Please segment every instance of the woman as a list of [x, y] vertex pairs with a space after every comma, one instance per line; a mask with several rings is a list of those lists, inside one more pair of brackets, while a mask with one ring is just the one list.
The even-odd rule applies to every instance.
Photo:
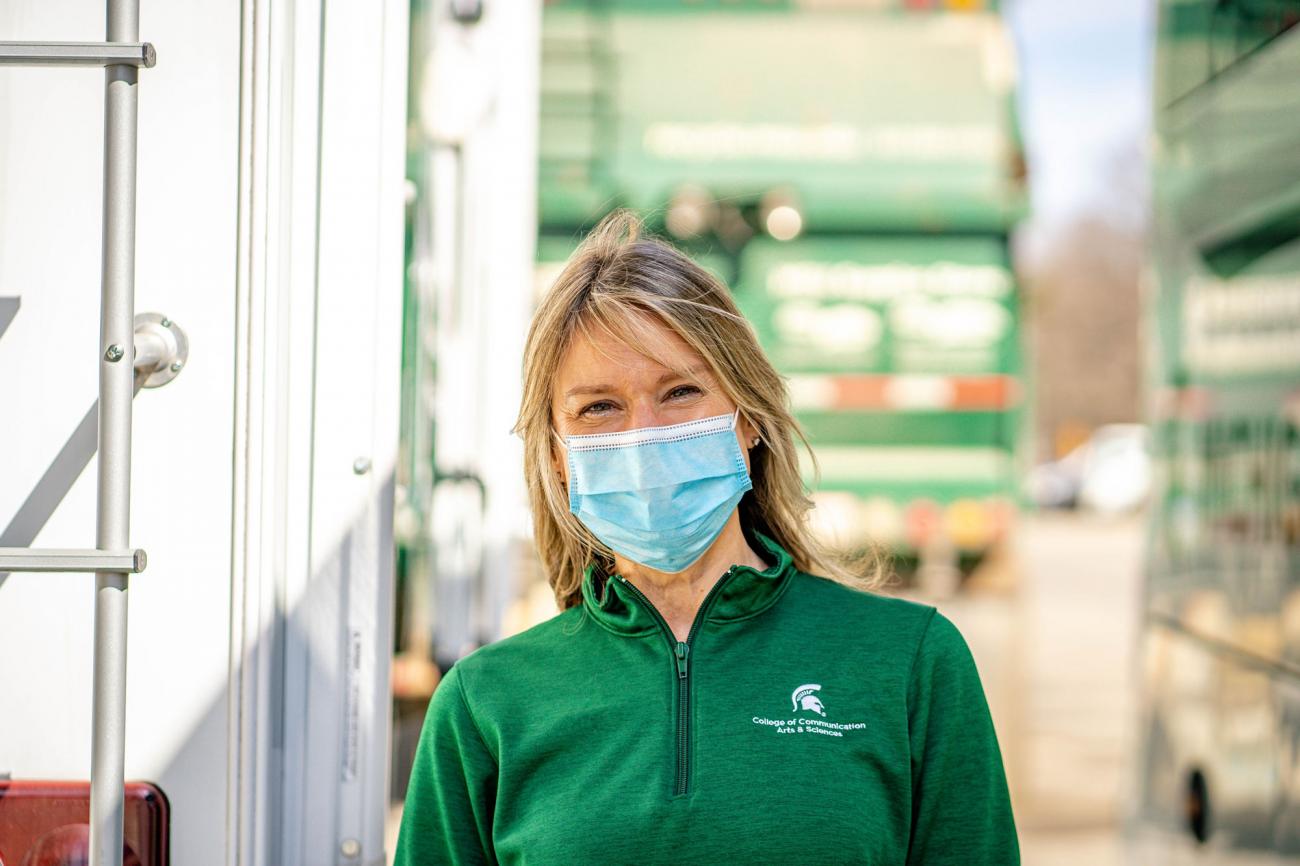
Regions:
[[537, 863], [542, 864], [1016, 864], [1020, 858], [1000, 754], [976, 668], [958, 629], [932, 607], [875, 593], [880, 568], [867, 580], [823, 552], [810, 536], [785, 386], [722, 285], [670, 245], [640, 236], [637, 218], [621, 210], [604, 219], [572, 257], [535, 314], [527, 343], [520, 419], [537, 548], [562, 612], [544, 624], [471, 653], [449, 670], [431, 701], [415, 760], [397, 847], [397, 864]]

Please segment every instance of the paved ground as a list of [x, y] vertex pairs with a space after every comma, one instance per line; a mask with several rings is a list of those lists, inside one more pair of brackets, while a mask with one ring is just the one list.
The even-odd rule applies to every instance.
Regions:
[[936, 602], [964, 633], [980, 668], [1008, 772], [1025, 866], [1117, 866], [1127, 863], [1117, 830], [1127, 788], [1135, 705], [1133, 664], [1139, 613], [1143, 518], [1109, 520], [1088, 516], [1049, 514], [1026, 519], [1010, 553], [952, 600]]
[[[1133, 660], [1138, 619], [1143, 528], [1142, 517], [1109, 520], [1086, 516], [1049, 514], [1025, 518], [1012, 548], [999, 561], [977, 574], [958, 596], [935, 603], [961, 629], [978, 663], [1008, 770], [1024, 866], [1138, 866], [1126, 856], [1117, 830], [1128, 779], [1134, 700]], [[401, 809], [395, 806], [390, 815], [390, 859]]]

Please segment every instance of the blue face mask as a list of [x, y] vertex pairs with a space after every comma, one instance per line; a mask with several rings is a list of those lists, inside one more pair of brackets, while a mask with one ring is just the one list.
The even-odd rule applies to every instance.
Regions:
[[623, 557], [661, 572], [678, 573], [697, 561], [717, 538], [744, 494], [752, 485], [734, 429], [739, 412], [667, 426], [634, 429], [615, 433], [569, 436], [564, 441], [568, 456], [568, 486], [571, 512], [601, 541]]

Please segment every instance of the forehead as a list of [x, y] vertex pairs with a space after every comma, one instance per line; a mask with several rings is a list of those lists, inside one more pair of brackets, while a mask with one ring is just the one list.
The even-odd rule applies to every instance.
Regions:
[[554, 396], [559, 400], [573, 387], [609, 385], [619, 389], [653, 385], [666, 374], [703, 367], [702, 358], [688, 343], [662, 323], [644, 317], [627, 333], [616, 333], [605, 327], [576, 328], [566, 352], [561, 357], [555, 380]]

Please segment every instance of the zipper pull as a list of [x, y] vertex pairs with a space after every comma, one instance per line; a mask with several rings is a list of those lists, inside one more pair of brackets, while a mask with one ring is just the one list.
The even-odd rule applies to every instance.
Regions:
[[676, 645], [675, 652], [678, 675], [680, 679], [684, 679], [687, 675], [687, 671], [689, 646], [686, 642], [678, 641]]

